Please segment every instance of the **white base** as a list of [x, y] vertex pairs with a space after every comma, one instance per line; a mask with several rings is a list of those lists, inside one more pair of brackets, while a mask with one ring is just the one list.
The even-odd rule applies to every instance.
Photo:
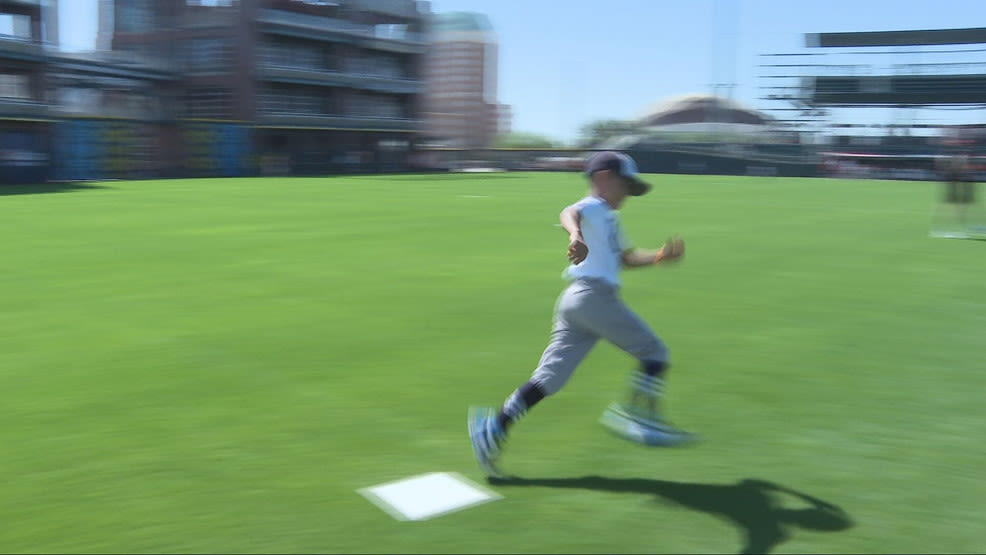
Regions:
[[502, 498], [502, 496], [484, 488], [455, 473], [435, 472], [386, 483], [358, 490], [360, 494], [398, 520], [425, 520]]

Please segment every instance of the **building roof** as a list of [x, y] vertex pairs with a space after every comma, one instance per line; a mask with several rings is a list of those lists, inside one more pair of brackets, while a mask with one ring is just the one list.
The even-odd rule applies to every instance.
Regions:
[[764, 125], [768, 123], [768, 117], [761, 113], [732, 100], [708, 94], [694, 93], [667, 98], [647, 109], [639, 118], [640, 123], [647, 127], [656, 127], [680, 124], [705, 123], [723, 123], [757, 125]]
[[432, 17], [430, 23], [432, 30], [436, 32], [459, 31], [470, 31], [491, 32], [493, 29], [486, 15], [473, 12], [448, 12], [436, 14]]

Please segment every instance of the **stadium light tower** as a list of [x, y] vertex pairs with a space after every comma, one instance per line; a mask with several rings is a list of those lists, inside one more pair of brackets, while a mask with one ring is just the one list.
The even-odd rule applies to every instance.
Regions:
[[712, 10], [710, 27], [711, 31], [709, 57], [710, 55], [710, 71], [711, 95], [720, 96], [720, 89], [725, 91], [725, 97], [731, 100], [736, 86], [736, 47], [738, 36], [740, 5], [740, 0], [716, 0], [712, 4]]

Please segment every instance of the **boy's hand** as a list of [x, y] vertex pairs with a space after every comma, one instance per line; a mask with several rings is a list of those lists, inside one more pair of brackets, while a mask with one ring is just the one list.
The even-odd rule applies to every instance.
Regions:
[[570, 238], [570, 243], [567, 252], [568, 258], [570, 262], [576, 265], [584, 261], [588, 254], [588, 248], [580, 235], [572, 235]]
[[661, 249], [660, 259], [670, 261], [679, 259], [684, 255], [685, 249], [684, 242], [680, 236], [675, 235], [668, 239]]

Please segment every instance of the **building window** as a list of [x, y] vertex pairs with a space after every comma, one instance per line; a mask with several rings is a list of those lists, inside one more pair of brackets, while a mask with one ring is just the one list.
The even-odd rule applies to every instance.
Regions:
[[116, 16], [115, 27], [117, 31], [124, 32], [145, 32], [153, 29], [154, 25], [154, 13], [153, 8], [148, 0], [117, 0], [116, 4]]
[[273, 67], [293, 68], [320, 71], [329, 70], [322, 48], [315, 45], [285, 42], [265, 42], [258, 48], [258, 58], [264, 63]]
[[231, 7], [237, 4], [237, 0], [186, 0], [186, 6], [209, 7]]
[[28, 75], [18, 74], [4, 74], [0, 73], [0, 98], [10, 98], [24, 100], [32, 100], [30, 88], [30, 79]]
[[266, 88], [258, 96], [258, 110], [264, 113], [275, 114], [305, 115], [320, 116], [325, 115], [323, 95], [317, 92], [301, 89], [279, 88]]
[[346, 58], [344, 67], [346, 72], [356, 74], [399, 79], [407, 78], [407, 72], [404, 65], [399, 57], [384, 55], [379, 55], [364, 53]]
[[163, 52], [160, 45], [153, 43], [140, 43], [128, 42], [119, 45], [116, 50], [120, 52], [125, 52], [134, 58], [142, 61], [146, 63], [166, 63], [167, 52]]
[[346, 115], [358, 117], [389, 119], [403, 119], [407, 117], [404, 105], [398, 97], [383, 95], [361, 94], [355, 94], [348, 97], [345, 107]]
[[31, 40], [32, 38], [30, 17], [26, 15], [14, 14], [0, 14], [0, 36], [5, 38], [10, 37], [25, 40]]
[[376, 37], [380, 38], [402, 40], [408, 37], [408, 24], [378, 24], [374, 26], [374, 33]]
[[196, 38], [188, 40], [185, 44], [185, 57], [188, 70], [193, 72], [222, 69], [229, 67], [233, 62], [232, 49], [228, 41], [222, 38]]
[[231, 119], [233, 115], [233, 96], [228, 90], [209, 88], [196, 88], [188, 90], [184, 98], [185, 117], [190, 118], [217, 119]]

